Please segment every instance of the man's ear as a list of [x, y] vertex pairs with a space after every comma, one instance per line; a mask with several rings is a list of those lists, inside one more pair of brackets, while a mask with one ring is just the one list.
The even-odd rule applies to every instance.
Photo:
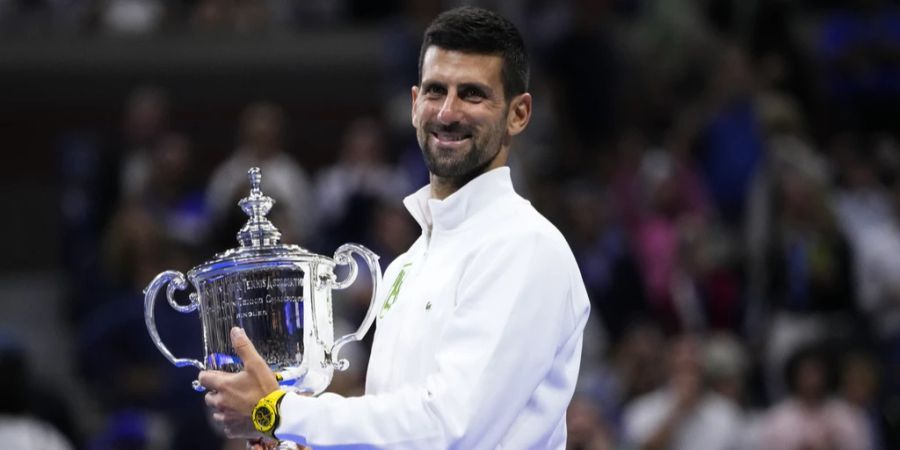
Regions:
[[509, 136], [514, 136], [522, 132], [527, 126], [530, 120], [532, 112], [532, 98], [531, 94], [526, 92], [515, 97], [511, 100], [507, 120], [507, 128]]
[[415, 127], [417, 122], [416, 117], [416, 107], [415, 107], [419, 89], [418, 90], [418, 86], [414, 85], [411, 89], [411, 121], [413, 126]]

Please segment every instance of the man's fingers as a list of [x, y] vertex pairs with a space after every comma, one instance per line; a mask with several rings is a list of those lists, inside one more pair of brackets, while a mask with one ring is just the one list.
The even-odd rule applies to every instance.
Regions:
[[209, 391], [217, 391], [221, 390], [226, 374], [220, 372], [210, 371], [201, 371], [198, 376], [198, 380], [202, 386], [206, 388]]
[[223, 404], [224, 397], [220, 392], [216, 391], [209, 391], [204, 397], [205, 404], [213, 411], [224, 411], [228, 408], [227, 405]]
[[268, 368], [266, 363], [256, 350], [253, 344], [247, 336], [243, 329], [239, 327], [233, 327], [230, 334], [233, 346], [238, 356], [243, 362], [245, 368], [249, 371], [261, 368]]

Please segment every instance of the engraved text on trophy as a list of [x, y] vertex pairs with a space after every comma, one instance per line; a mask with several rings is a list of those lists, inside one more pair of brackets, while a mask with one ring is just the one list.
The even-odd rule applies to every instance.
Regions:
[[300, 365], [303, 352], [303, 273], [297, 270], [264, 270], [234, 274], [204, 283], [201, 287], [201, 297], [206, 299], [203, 318], [207, 332], [208, 358], [208, 368], [229, 371], [238, 371], [243, 366], [234, 351], [229, 338], [230, 329], [235, 326], [242, 327], [262, 357], [275, 369]]

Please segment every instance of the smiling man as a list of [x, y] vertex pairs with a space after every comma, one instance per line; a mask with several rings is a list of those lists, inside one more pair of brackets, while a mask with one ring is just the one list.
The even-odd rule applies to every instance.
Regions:
[[[532, 96], [527, 92], [528, 68], [522, 37], [509, 21], [485, 9], [466, 7], [444, 12], [426, 30], [420, 54], [419, 85], [412, 87], [412, 122], [430, 174], [430, 184], [405, 199], [404, 204], [423, 230], [418, 240], [388, 267], [368, 370], [365, 396], [349, 398], [327, 393], [315, 398], [280, 392], [275, 377], [239, 328], [231, 338], [246, 367], [241, 373], [201, 372], [200, 382], [209, 389], [207, 403], [232, 437], [249, 437], [247, 429], [318, 448], [491, 449], [564, 449], [566, 440], [565, 413], [575, 386], [581, 353], [582, 333], [589, 311], [588, 298], [572, 253], [560, 232], [514, 190], [506, 165], [513, 137], [525, 130], [531, 116]], [[251, 420], [253, 408], [272, 412]]]
[[504, 93], [502, 75], [505, 61], [495, 55], [475, 54], [430, 45], [421, 57], [422, 72], [420, 86], [412, 87], [413, 109], [413, 124], [417, 131], [417, 137], [431, 175], [431, 193], [435, 198], [442, 199], [453, 193], [473, 178], [488, 171], [505, 165], [508, 155], [510, 137], [521, 132], [526, 126], [531, 114], [531, 96], [520, 87]]

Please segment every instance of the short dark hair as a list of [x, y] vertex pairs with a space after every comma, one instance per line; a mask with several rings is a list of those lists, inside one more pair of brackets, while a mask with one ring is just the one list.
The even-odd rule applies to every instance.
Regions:
[[502, 56], [503, 61], [501, 76], [507, 101], [527, 90], [529, 77], [528, 58], [522, 37], [514, 24], [507, 19], [491, 11], [481, 8], [469, 6], [464, 6], [441, 13], [426, 29], [420, 51], [418, 67], [420, 84], [422, 79], [423, 62], [426, 51], [432, 46], [447, 50], [471, 53]]
[[804, 364], [812, 363], [820, 366], [824, 380], [824, 384], [823, 395], [827, 395], [828, 392], [833, 391], [836, 385], [836, 374], [834, 368], [834, 362], [824, 344], [820, 343], [815, 343], [802, 346], [789, 356], [787, 361], [783, 369], [785, 382], [790, 393], [797, 393], [799, 388], [799, 378], [800, 370]]

